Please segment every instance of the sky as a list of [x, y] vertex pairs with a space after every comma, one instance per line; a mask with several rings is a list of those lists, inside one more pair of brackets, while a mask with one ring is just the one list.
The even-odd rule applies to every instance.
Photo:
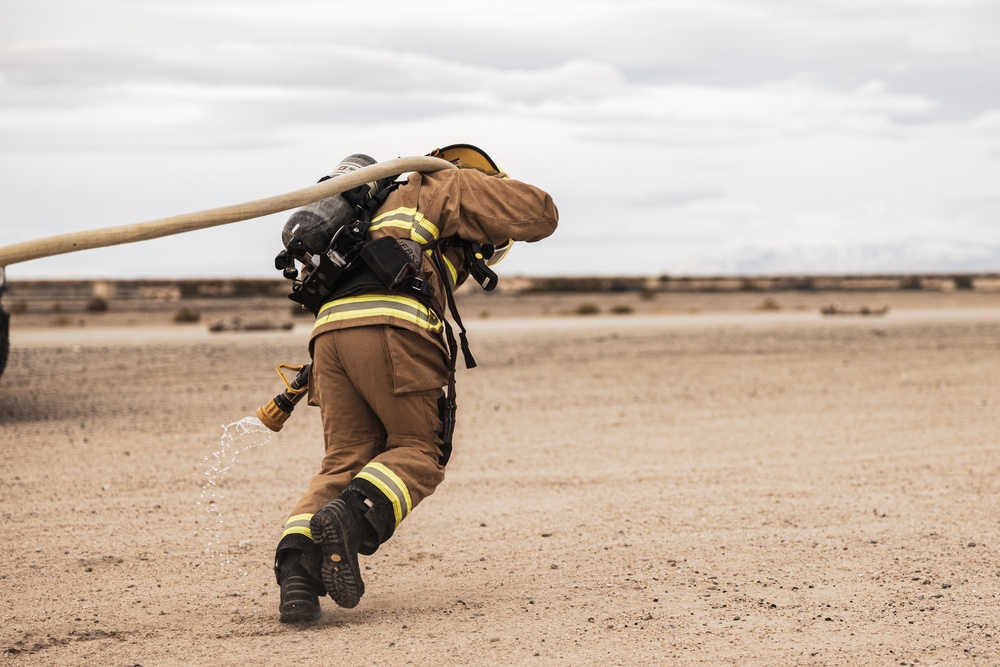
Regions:
[[[512, 176], [550, 192], [560, 211], [560, 226], [550, 240], [516, 246], [497, 269], [506, 275], [734, 275], [1000, 271], [1000, 2], [989, 0], [510, 0], [498, 4], [461, 1], [247, 0], [0, 0], [0, 246], [76, 231], [141, 222], [286, 193], [314, 183], [348, 155], [359, 151], [380, 160], [416, 155], [456, 142], [479, 145]], [[289, 212], [171, 237], [35, 260], [6, 267], [8, 280], [48, 278], [281, 278], [272, 265]]]

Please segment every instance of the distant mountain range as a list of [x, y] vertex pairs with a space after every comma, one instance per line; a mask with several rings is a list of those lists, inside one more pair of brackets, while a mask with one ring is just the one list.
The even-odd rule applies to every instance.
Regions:
[[843, 245], [825, 244], [778, 247], [745, 247], [736, 252], [702, 257], [669, 267], [670, 274], [733, 275], [790, 275], [805, 274], [828, 275], [865, 274], [1000, 273], [1000, 245], [950, 240], [913, 239], [896, 244], [866, 245]]

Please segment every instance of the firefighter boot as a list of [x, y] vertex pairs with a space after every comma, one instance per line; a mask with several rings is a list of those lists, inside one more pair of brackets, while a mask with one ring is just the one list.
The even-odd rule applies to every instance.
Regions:
[[357, 606], [364, 592], [364, 585], [361, 575], [358, 556], [363, 544], [377, 543], [374, 529], [364, 516], [370, 508], [362, 495], [351, 490], [347, 491], [314, 514], [309, 525], [313, 539], [322, 551], [322, 580], [332, 599], [341, 607], [350, 608]]
[[320, 615], [319, 597], [327, 592], [319, 579], [319, 550], [303, 536], [290, 536], [307, 542], [304, 544], [290, 544], [288, 538], [283, 539], [276, 552], [274, 572], [280, 588], [279, 619], [281, 623], [297, 623], [315, 621]]

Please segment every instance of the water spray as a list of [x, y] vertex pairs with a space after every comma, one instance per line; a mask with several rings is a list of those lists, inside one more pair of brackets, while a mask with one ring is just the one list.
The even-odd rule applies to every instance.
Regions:
[[201, 481], [202, 491], [197, 503], [208, 515], [209, 522], [206, 527], [195, 532], [196, 536], [205, 533], [209, 539], [203, 551], [222, 565], [231, 565], [232, 561], [224, 544], [223, 534], [224, 522], [221, 509], [222, 500], [225, 496], [225, 481], [228, 474], [235, 466], [239, 457], [243, 452], [263, 445], [270, 441], [270, 433], [258, 419], [249, 416], [224, 426], [218, 449], [203, 459], [203, 463], [207, 466]]

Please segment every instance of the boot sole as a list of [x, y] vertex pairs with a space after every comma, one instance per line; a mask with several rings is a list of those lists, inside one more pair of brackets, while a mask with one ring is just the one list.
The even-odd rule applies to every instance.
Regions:
[[310, 527], [314, 542], [319, 545], [323, 553], [322, 567], [321, 571], [324, 584], [330, 596], [340, 607], [351, 608], [357, 606], [365, 590], [356, 556], [351, 556], [346, 539], [348, 532], [344, 517], [348, 509], [335, 503], [318, 511], [312, 518]]

